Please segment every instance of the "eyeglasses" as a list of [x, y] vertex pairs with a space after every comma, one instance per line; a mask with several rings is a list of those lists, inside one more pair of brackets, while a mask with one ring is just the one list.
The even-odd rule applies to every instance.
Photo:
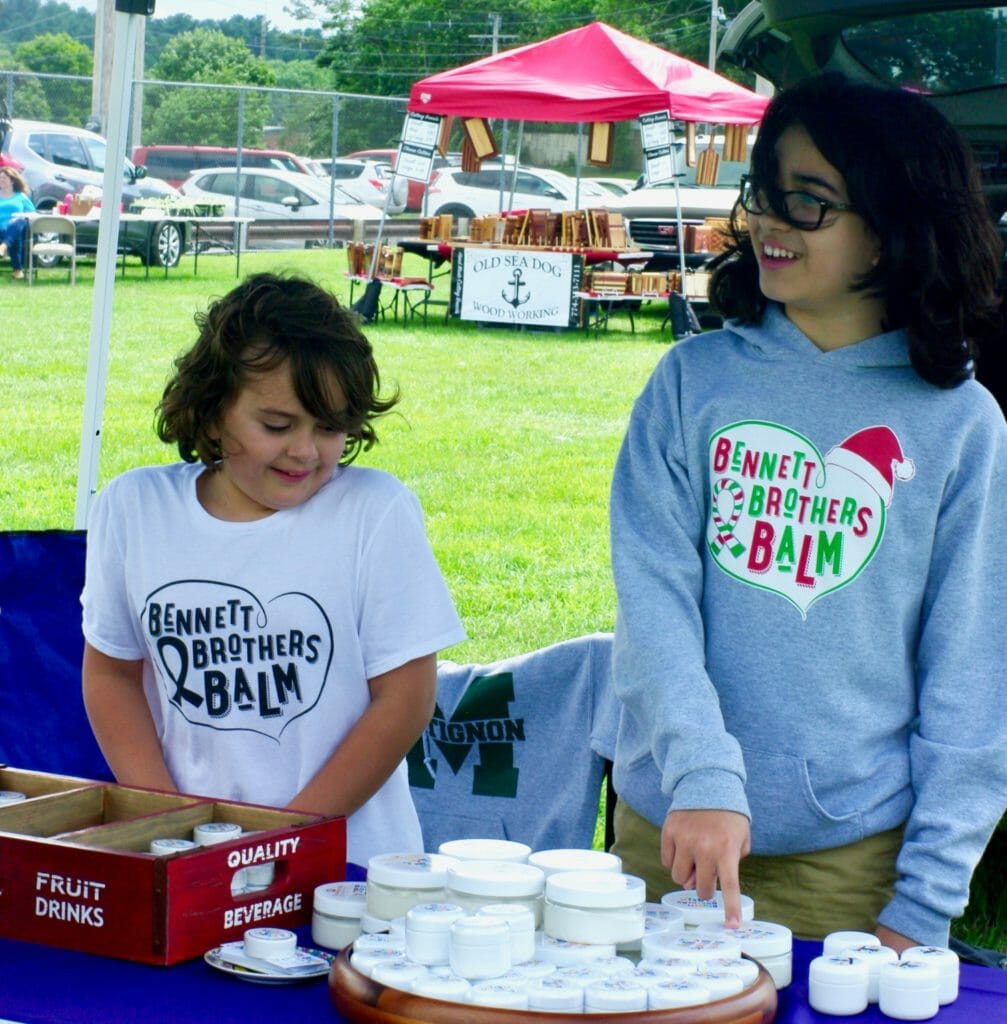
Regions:
[[827, 200], [808, 192], [799, 190], [784, 191], [771, 186], [757, 184], [748, 174], [741, 178], [739, 203], [746, 212], [759, 215], [771, 212], [789, 225], [799, 230], [812, 231], [822, 227], [827, 211], [839, 212], [854, 211], [854, 207], [849, 204]]

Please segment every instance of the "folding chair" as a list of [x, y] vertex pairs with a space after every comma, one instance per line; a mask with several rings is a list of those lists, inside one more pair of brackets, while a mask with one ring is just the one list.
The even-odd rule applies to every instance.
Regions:
[[43, 257], [64, 258], [69, 261], [69, 278], [71, 285], [76, 283], [76, 223], [69, 217], [50, 214], [38, 214], [31, 219], [28, 232], [28, 281], [30, 286], [33, 282], [37, 260]]
[[535, 849], [592, 847], [607, 764], [613, 758], [620, 709], [611, 687], [611, 633], [596, 633], [486, 665], [438, 663], [437, 703], [432, 722], [407, 758], [411, 791], [420, 819], [426, 851], [435, 851], [444, 840], [460, 838], [506, 838], [526, 843]]

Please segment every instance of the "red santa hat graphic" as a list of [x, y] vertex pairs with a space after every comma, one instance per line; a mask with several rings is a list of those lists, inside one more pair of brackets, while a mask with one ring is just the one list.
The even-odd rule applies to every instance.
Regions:
[[892, 430], [885, 426], [871, 426], [855, 433], [827, 453], [825, 459], [826, 465], [840, 467], [861, 478], [877, 491], [886, 507], [890, 505], [894, 480], [907, 481], [915, 475], [915, 466], [912, 460], [905, 457], [898, 439]]

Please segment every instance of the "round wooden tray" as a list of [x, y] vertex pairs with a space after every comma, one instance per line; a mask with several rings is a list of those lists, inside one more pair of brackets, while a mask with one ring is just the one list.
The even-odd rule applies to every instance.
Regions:
[[676, 1024], [770, 1024], [776, 1017], [777, 993], [771, 977], [761, 965], [757, 982], [736, 995], [698, 1006], [666, 1010], [602, 1013], [570, 1013], [501, 1009], [433, 999], [385, 986], [371, 980], [350, 965], [348, 948], [339, 954], [330, 971], [328, 983], [330, 998], [341, 1015], [355, 1024], [519, 1024], [530, 1021], [552, 1024]]

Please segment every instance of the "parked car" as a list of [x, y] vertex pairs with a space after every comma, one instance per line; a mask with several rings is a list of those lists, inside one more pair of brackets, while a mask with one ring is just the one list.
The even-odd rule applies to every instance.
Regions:
[[[236, 147], [175, 145], [148, 145], [134, 148], [133, 162], [146, 166], [149, 173], [155, 174], [177, 187], [194, 173], [202, 168], [222, 166], [236, 166], [238, 151]], [[312, 173], [306, 162], [294, 154], [286, 151], [269, 149], [243, 148], [241, 152], [242, 169], [269, 168], [308, 174]]]
[[406, 211], [408, 179], [393, 176], [390, 164], [369, 159], [340, 158], [334, 161], [330, 159], [315, 159], [307, 161], [309, 168], [324, 179], [331, 175], [342, 189], [359, 200], [385, 209], [387, 214], [397, 214]]
[[[422, 212], [426, 187], [423, 182], [410, 179], [401, 179], [407, 181], [406, 212]], [[394, 169], [398, 152], [396, 148], [362, 150], [347, 154], [347, 158], [360, 159], [371, 159], [386, 162]], [[435, 154], [432, 167], [431, 182], [440, 168], [460, 164], [460, 154], [449, 154], [446, 158]], [[429, 208], [426, 213], [433, 213]]]
[[225, 216], [234, 216], [239, 205], [241, 214], [260, 220], [301, 220], [326, 221], [330, 219], [371, 221], [380, 219], [382, 211], [373, 205], [360, 202], [336, 185], [335, 202], [330, 205], [330, 188], [328, 183], [314, 175], [267, 169], [250, 169], [241, 173], [240, 204], [236, 202], [238, 179], [237, 168], [233, 167], [205, 168], [193, 175], [181, 186], [181, 192], [191, 198], [224, 204]]
[[436, 172], [428, 191], [428, 212], [434, 215], [447, 214], [463, 218], [492, 215], [504, 209], [546, 209], [554, 212], [572, 210], [588, 205], [603, 205], [602, 199], [615, 198], [582, 182], [579, 204], [575, 179], [556, 171], [527, 167], [518, 167], [515, 178], [513, 167], [497, 163], [484, 163], [479, 171], [466, 171], [459, 167], [447, 166]]
[[[678, 226], [679, 204], [683, 223], [698, 223], [709, 217], [729, 217], [738, 196], [741, 176], [748, 170], [748, 162], [720, 161], [717, 185], [699, 186], [695, 181], [696, 167], [685, 166], [683, 141], [679, 138], [675, 144], [676, 162], [679, 172], [677, 194], [674, 182], [664, 182], [652, 185], [641, 184], [620, 196], [612, 196], [603, 204], [610, 210], [621, 212], [627, 221], [629, 237], [636, 247], [655, 253], [647, 266], [655, 270], [678, 269]], [[698, 136], [697, 151], [705, 150], [709, 141], [708, 136]], [[722, 140], [714, 136], [714, 147], [722, 152]]]
[[634, 182], [628, 179], [604, 177], [591, 177], [583, 180], [589, 181], [614, 195], [619, 196], [626, 194], [633, 189]]
[[[36, 208], [42, 211], [54, 211], [68, 193], [77, 194], [86, 186], [103, 188], [107, 149], [103, 137], [84, 129], [53, 123], [18, 119], [0, 120], [0, 152], [22, 165]], [[119, 251], [137, 256], [145, 263], [158, 266], [175, 266], [187, 246], [190, 234], [184, 221], [148, 221], [143, 223], [121, 222], [119, 233]], [[123, 206], [127, 209], [134, 199], [180, 195], [177, 190], [159, 178], [147, 176], [146, 169], [123, 158]], [[79, 252], [89, 253], [97, 251], [98, 223], [84, 221], [78, 225], [77, 246]]]

